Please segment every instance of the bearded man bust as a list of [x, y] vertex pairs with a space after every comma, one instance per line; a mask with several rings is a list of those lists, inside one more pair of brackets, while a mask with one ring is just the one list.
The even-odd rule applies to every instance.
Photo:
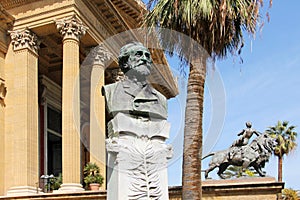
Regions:
[[125, 75], [125, 79], [115, 83], [103, 86], [102, 92], [105, 97], [107, 111], [110, 115], [112, 119], [108, 122], [108, 139], [106, 139], [106, 148], [108, 152], [108, 199], [143, 199], [149, 197], [156, 199], [168, 199], [167, 166], [167, 160], [172, 157], [172, 147], [164, 142], [169, 136], [170, 125], [167, 121], [167, 101], [165, 96], [155, 89], [147, 82], [147, 77], [151, 74], [152, 62], [150, 51], [139, 42], [132, 42], [122, 47], [118, 58], [119, 66], [122, 71]]

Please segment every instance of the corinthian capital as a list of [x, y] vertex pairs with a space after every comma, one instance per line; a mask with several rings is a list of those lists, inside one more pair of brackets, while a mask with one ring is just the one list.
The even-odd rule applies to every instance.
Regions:
[[108, 51], [106, 47], [102, 44], [99, 45], [90, 49], [86, 58], [85, 57], [84, 65], [87, 66], [91, 66], [100, 65], [104, 67], [107, 63], [112, 57], [113, 56], [111, 52]]
[[23, 30], [9, 31], [11, 37], [11, 41], [14, 49], [15, 51], [18, 50], [27, 48], [31, 50], [35, 53], [36, 53], [37, 55], [40, 42], [37, 37], [33, 32], [26, 28], [26, 29]]
[[74, 14], [71, 18], [66, 18], [59, 20], [56, 21], [56, 26], [61, 35], [66, 39], [68, 38], [73, 39], [79, 40], [86, 32], [87, 29], [89, 29], [85, 26], [83, 24]]
[[93, 60], [93, 64], [96, 65], [100, 65], [105, 66], [105, 65], [112, 57], [112, 52], [111, 54], [103, 44], [100, 45], [96, 46], [91, 52], [91, 57]]

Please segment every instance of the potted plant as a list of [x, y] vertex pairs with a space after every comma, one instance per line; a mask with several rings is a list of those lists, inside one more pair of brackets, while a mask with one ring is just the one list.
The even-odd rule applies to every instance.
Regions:
[[53, 192], [56, 192], [60, 187], [62, 183], [62, 173], [58, 173], [60, 174], [56, 177], [55, 178], [53, 182], [52, 181], [51, 185]]
[[97, 165], [96, 163], [87, 163], [85, 167], [84, 168], [84, 181], [86, 185], [90, 187], [90, 189], [96, 191], [94, 190], [99, 190], [103, 182], [103, 177], [100, 173], [100, 169]]
[[59, 189], [61, 184], [62, 184], [62, 175], [60, 172], [58, 176], [53, 176], [53, 175], [52, 173], [49, 177], [49, 175], [43, 175], [42, 174], [41, 179], [44, 179], [44, 184], [45, 188], [44, 192], [53, 192]]

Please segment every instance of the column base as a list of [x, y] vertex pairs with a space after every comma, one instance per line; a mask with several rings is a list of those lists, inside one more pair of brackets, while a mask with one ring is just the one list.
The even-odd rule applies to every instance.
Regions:
[[58, 191], [58, 193], [63, 193], [76, 192], [80, 192], [84, 191], [83, 186], [81, 184], [71, 183], [65, 183], [63, 184], [62, 184]]
[[17, 186], [15, 187], [11, 187], [7, 192], [7, 196], [25, 196], [37, 194], [42, 193], [42, 190], [39, 188], [34, 187], [30, 186]]

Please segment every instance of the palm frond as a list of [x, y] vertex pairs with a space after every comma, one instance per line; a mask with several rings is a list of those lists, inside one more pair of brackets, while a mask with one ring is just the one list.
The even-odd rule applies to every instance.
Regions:
[[296, 149], [297, 145], [296, 140], [297, 136], [297, 132], [296, 132], [293, 130], [297, 127], [292, 125], [290, 127], [288, 121], [278, 121], [276, 125], [274, 126], [269, 127], [266, 131], [266, 133], [270, 134], [271, 136], [276, 138], [277, 145], [275, 149], [274, 150], [274, 154], [277, 156], [282, 157], [286, 154], [287, 155], [291, 152]]
[[[203, 0], [150, 0], [148, 4], [148, 8], [154, 8], [145, 15], [144, 25], [150, 27], [162, 27], [181, 32], [191, 37], [203, 47], [207, 51], [209, 55], [215, 58], [222, 58], [230, 54], [240, 53], [243, 46], [243, 30], [247, 31], [250, 35], [255, 35], [258, 25], [261, 20], [260, 9], [263, 5], [263, 1], [253, 0], [225, 0], [221, 1]], [[182, 47], [180, 43], [177, 45], [172, 44], [173, 50], [175, 50], [174, 46]], [[161, 41], [166, 37], [160, 37]], [[180, 48], [175, 48], [180, 51]]]

